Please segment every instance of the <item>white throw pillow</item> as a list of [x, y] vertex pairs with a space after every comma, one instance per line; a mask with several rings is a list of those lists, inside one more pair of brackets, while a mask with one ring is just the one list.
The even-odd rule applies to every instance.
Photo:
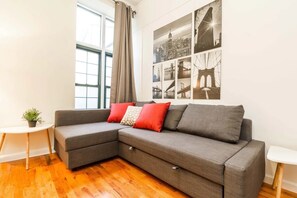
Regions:
[[142, 109], [142, 107], [132, 106], [128, 106], [128, 107], [124, 116], [122, 119], [120, 124], [126, 125], [133, 126], [139, 116]]

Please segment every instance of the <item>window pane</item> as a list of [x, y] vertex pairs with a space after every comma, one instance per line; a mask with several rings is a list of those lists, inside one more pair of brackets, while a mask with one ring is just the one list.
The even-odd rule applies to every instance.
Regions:
[[98, 15], [92, 12], [78, 6], [77, 9], [76, 38], [77, 41], [93, 45], [97, 47], [101, 47], [100, 37], [101, 39], [101, 16]]
[[98, 75], [98, 65], [90, 64], [88, 64], [88, 72], [87, 73], [89, 74]]
[[86, 63], [82, 62], [76, 61], [76, 72], [81, 73], [86, 73]]
[[106, 21], [106, 25], [105, 29], [106, 27], [105, 38], [105, 48], [110, 51], [114, 50], [113, 49], [113, 45], [114, 29], [114, 22], [112, 21], [107, 19]]
[[75, 97], [86, 97], [86, 87], [80, 86], [76, 86], [75, 89]]
[[106, 99], [106, 108], [110, 108], [110, 99]]
[[88, 97], [98, 97], [98, 88], [90, 87], [88, 87]]
[[106, 77], [106, 86], [111, 86], [111, 77]]
[[109, 98], [110, 98], [110, 88], [106, 88], [106, 96], [104, 97]]
[[112, 68], [110, 67], [106, 67], [106, 75], [107, 77], [111, 77], [112, 73]]
[[87, 62], [87, 52], [84, 50], [76, 49], [76, 60], [83, 61], [83, 62]]
[[90, 85], [98, 85], [98, 76], [91, 75], [87, 75], [87, 84]]
[[86, 98], [75, 98], [75, 108], [78, 109], [86, 109]]
[[108, 56], [106, 56], [106, 67], [112, 67], [112, 57]]
[[97, 64], [98, 66], [99, 58], [99, 57], [97, 53], [89, 52], [88, 53], [88, 63], [89, 63]]
[[98, 108], [98, 98], [88, 98], [87, 101], [87, 108]]
[[75, 81], [76, 83], [81, 84], [86, 84], [86, 75], [84, 74], [80, 74], [76, 73], [75, 76], [76, 76]]

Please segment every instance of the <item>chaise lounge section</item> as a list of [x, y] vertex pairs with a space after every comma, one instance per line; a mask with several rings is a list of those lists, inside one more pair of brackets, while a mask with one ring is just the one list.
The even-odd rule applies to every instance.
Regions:
[[[242, 119], [239, 141], [231, 143], [180, 131], [179, 127], [182, 121], [177, 121], [178, 126], [176, 130], [164, 130], [160, 133], [158, 133], [148, 130], [129, 127], [115, 123], [106, 123], [110, 110], [105, 109], [103, 110], [83, 110], [61, 111], [56, 111], [55, 146], [56, 152], [65, 163], [69, 169], [72, 169], [87, 164], [116, 156], [118, 156], [132, 163], [180, 190], [193, 197], [198, 197], [253, 198], [257, 197], [264, 178], [265, 170], [265, 145], [262, 141], [252, 140], [252, 120]], [[168, 110], [167, 118], [174, 119], [170, 114], [175, 113]], [[172, 105], [171, 109], [177, 110], [179, 105]], [[189, 108], [195, 108], [189, 105], [186, 110], [189, 115]], [[206, 108], [219, 108], [216, 106], [210, 106]]]

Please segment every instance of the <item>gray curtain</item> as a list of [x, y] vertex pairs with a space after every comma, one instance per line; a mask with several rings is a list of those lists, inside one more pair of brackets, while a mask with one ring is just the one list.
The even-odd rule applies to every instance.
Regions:
[[111, 94], [110, 99], [111, 103], [127, 102], [136, 101], [136, 94], [135, 90], [133, 58], [132, 37], [132, 26], [131, 22], [132, 18], [132, 11], [131, 7], [127, 6], [122, 2], [117, 2], [115, 5], [115, 23], [114, 32], [113, 59], [112, 69], [111, 88]]

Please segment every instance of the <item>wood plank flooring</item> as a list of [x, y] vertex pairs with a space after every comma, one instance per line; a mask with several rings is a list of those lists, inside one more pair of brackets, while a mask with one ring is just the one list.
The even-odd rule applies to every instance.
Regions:
[[[25, 165], [25, 160], [21, 160], [0, 164], [0, 197], [10, 198], [11, 197], [20, 198], [24, 197], [28, 198], [47, 197], [51, 198], [60, 197], [101, 197], [105, 198], [118, 197], [141, 197], [184, 198], [188, 196], [170, 186], [122, 159], [116, 158], [84, 167], [74, 171], [68, 170], [55, 153], [51, 157], [51, 163], [47, 166], [48, 156], [42, 156], [30, 158], [30, 169], [26, 172]], [[271, 189], [269, 185], [264, 184], [258, 198], [271, 198], [275, 197], [275, 191]], [[297, 198], [297, 195], [283, 190], [282, 198]]]

